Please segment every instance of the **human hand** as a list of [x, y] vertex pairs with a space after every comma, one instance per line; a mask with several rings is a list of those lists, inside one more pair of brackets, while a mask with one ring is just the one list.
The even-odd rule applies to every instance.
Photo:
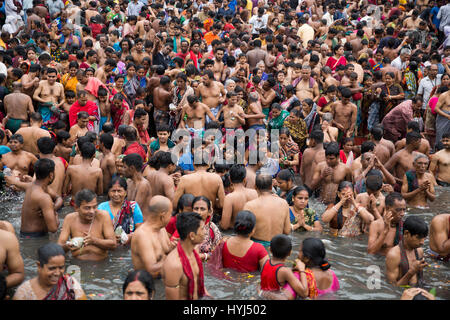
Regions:
[[423, 270], [428, 264], [423, 257], [421, 260], [415, 260], [412, 264], [410, 268], [411, 272], [415, 274]]
[[394, 192], [394, 189], [392, 185], [388, 184], [384, 184], [382, 187], [382, 191], [387, 193], [391, 193]]
[[91, 245], [95, 245], [97, 239], [91, 236], [93, 235], [89, 234], [87, 234], [86, 232], [83, 234], [87, 235], [84, 237], [83, 245], [86, 246]]
[[321, 174], [321, 178], [326, 178], [326, 177], [331, 175], [333, 172], [333, 170], [329, 167], [328, 167], [324, 169]]
[[383, 220], [385, 228], [387, 228], [388, 231], [391, 224], [393, 218], [392, 211], [387, 211], [383, 217]]
[[377, 201], [376, 197], [372, 194], [371, 193], [369, 197], [370, 201], [370, 207], [373, 211], [374, 210], [377, 208]]
[[421, 293], [422, 288], [409, 288], [404, 291], [400, 299], [401, 300], [412, 300], [417, 294]]
[[301, 260], [297, 258], [296, 260], [295, 258], [295, 263], [294, 270], [303, 271], [305, 271], [305, 265]]
[[423, 182], [419, 187], [420, 190], [423, 191], [427, 190], [430, 186], [430, 182], [431, 181], [427, 180]]

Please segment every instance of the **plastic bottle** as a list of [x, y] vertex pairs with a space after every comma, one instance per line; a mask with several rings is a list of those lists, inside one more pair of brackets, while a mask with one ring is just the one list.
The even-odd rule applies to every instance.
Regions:
[[3, 168], [3, 172], [5, 176], [12, 176], [12, 170], [9, 168], [5, 166]]

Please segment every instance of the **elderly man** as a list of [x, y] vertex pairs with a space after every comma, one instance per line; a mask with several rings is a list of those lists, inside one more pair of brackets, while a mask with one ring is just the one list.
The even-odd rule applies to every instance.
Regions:
[[392, 61], [391, 65], [401, 71], [405, 70], [407, 65], [407, 61], [409, 61], [411, 54], [411, 50], [407, 48], [403, 48], [402, 50], [401, 48], [400, 54], [397, 58]]
[[428, 75], [422, 79], [420, 80], [417, 95], [423, 98], [423, 104], [422, 109], [426, 109], [426, 107], [430, 98], [431, 98], [430, 94], [434, 87], [439, 86], [441, 83], [442, 74], [438, 74], [438, 67], [435, 63], [429, 67]]

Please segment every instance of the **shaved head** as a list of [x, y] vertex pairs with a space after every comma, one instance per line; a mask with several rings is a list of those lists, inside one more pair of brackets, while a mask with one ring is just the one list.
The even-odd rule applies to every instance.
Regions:
[[163, 196], [157, 195], [153, 197], [152, 197], [149, 203], [148, 208], [148, 214], [152, 216], [156, 216], [162, 213], [169, 211], [171, 211], [172, 207], [172, 204], [170, 200]]

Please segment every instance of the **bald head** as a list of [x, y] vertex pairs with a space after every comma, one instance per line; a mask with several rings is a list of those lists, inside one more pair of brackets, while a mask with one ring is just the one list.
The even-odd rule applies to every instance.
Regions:
[[18, 81], [14, 81], [16, 82], [13, 82], [13, 90], [21, 90], [22, 88], [22, 83]]
[[162, 213], [164, 213], [168, 211], [171, 211], [172, 207], [172, 204], [170, 200], [163, 196], [157, 195], [153, 197], [152, 197], [148, 206], [148, 214], [151, 216], [157, 216]]

